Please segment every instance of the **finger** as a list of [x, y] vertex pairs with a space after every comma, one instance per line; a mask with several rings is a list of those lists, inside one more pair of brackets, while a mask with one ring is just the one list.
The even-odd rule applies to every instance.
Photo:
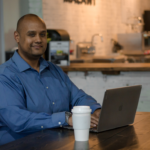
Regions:
[[96, 124], [91, 123], [90, 125], [92, 129], [93, 128], [96, 127]]
[[99, 117], [94, 114], [92, 114], [91, 117], [97, 119], [99, 119]]
[[92, 120], [91, 119], [91, 123], [98, 125], [98, 121]]
[[99, 118], [93, 115], [91, 115], [91, 120], [94, 120], [98, 122], [99, 120]]
[[94, 111], [96, 112], [92, 113], [94, 114], [98, 117], [99, 117], [101, 110], [102, 109], [98, 109]]
[[96, 127], [90, 126], [90, 128], [94, 128]]

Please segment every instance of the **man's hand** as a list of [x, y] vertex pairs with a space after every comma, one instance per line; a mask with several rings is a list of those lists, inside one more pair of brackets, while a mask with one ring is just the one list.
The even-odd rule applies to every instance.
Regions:
[[[92, 115], [91, 113], [91, 128], [96, 127], [98, 125], [99, 117], [101, 109], [97, 109], [97, 111], [96, 109]], [[73, 126], [72, 120], [72, 116], [70, 116], [68, 120], [68, 124], [71, 126]]]
[[68, 120], [68, 124], [71, 126], [73, 126], [72, 119], [72, 115], [71, 115]]
[[96, 127], [97, 127], [99, 121], [99, 117], [101, 109], [97, 109], [97, 111], [96, 109], [92, 115], [91, 113], [91, 128]]

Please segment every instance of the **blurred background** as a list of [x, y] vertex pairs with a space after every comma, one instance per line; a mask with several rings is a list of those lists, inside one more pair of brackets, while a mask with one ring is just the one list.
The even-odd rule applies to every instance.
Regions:
[[[17, 45], [14, 39], [13, 34], [16, 29], [17, 22], [20, 17], [26, 14], [31, 13], [35, 14], [42, 18], [45, 22], [48, 30], [48, 47], [44, 56], [45, 59], [61, 66], [68, 66], [74, 63], [108, 63], [108, 65], [114, 63], [124, 63], [129, 65], [135, 63], [150, 63], [150, 0], [91, 0], [87, 1], [77, 0], [14, 0], [0, 0], [0, 64], [1, 64], [10, 58], [13, 54], [17, 47]], [[80, 88], [91, 95], [101, 103], [102, 103], [105, 89], [138, 84], [143, 85], [138, 111], [150, 111], [150, 81], [149, 79], [150, 75], [149, 71], [142, 72], [138, 71], [122, 72], [117, 76], [104, 74], [99, 71], [95, 72], [88, 72], [85, 76], [85, 72], [81, 70], [80, 72], [68, 72], [68, 75], [73, 82]]]

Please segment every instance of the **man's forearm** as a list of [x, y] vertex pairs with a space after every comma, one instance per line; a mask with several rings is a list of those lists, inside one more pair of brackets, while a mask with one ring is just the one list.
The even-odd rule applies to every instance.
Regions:
[[15, 106], [10, 106], [6, 108], [1, 108], [0, 111], [0, 121], [1, 121], [5, 124], [13, 131], [19, 133], [19, 132], [26, 133], [34, 132], [45, 129], [50, 128], [58, 127], [62, 125], [67, 125], [67, 123], [65, 121], [65, 112], [53, 113], [55, 114], [50, 115], [46, 113], [37, 113], [31, 112], [27, 110], [21, 109], [19, 107]]

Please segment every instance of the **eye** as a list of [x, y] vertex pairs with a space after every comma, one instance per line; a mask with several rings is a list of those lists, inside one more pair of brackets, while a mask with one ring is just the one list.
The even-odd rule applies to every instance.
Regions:
[[42, 37], [45, 37], [46, 35], [47, 34], [44, 33], [40, 34]]
[[36, 35], [34, 34], [29, 34], [29, 36], [34, 37]]

